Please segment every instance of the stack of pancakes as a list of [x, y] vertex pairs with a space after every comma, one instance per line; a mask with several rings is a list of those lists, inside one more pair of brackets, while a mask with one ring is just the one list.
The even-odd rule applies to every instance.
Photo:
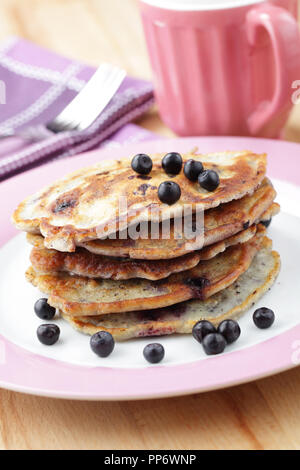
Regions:
[[[102, 162], [92, 167], [80, 170], [53, 184], [25, 200], [14, 213], [13, 220], [18, 228], [27, 232], [28, 242], [32, 244], [31, 265], [26, 274], [27, 279], [48, 297], [48, 303], [59, 310], [64, 318], [80, 331], [90, 334], [105, 330], [110, 332], [116, 340], [176, 333], [190, 333], [196, 322], [204, 318], [216, 324], [226, 318], [235, 318], [252, 306], [274, 282], [280, 268], [280, 257], [272, 248], [272, 242], [266, 235], [266, 227], [273, 216], [279, 212], [279, 205], [273, 202], [277, 194], [266, 176], [266, 156], [247, 152], [226, 152], [204, 155], [187, 154], [183, 156], [183, 162], [192, 159], [201, 161], [205, 169], [213, 169], [220, 176], [220, 185], [215, 191], [209, 192], [186, 178], [183, 172], [171, 178], [181, 187], [181, 199], [171, 206], [160, 202], [157, 193], [159, 185], [172, 177], [166, 175], [161, 165], [162, 155], [153, 156], [153, 170], [147, 177], [132, 171], [130, 159]], [[179, 234], [176, 222], [187, 203], [193, 212], [192, 226], [197, 213], [203, 213], [203, 236], [192, 240], [182, 230]], [[148, 226], [148, 238], [130, 238], [130, 228], [134, 227], [137, 234], [141, 224]], [[162, 224], [168, 221], [170, 225], [170, 237], [163, 235]], [[151, 223], [159, 225], [155, 239], [151, 238]]]

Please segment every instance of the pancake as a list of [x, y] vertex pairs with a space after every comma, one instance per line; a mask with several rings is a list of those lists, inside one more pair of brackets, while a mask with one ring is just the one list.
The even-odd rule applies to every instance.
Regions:
[[[158, 260], [176, 258], [184, 255], [193, 251], [197, 248], [201, 248], [228, 238], [233, 235], [243, 230], [246, 226], [250, 226], [263, 218], [269, 217], [278, 212], [278, 205], [271, 205], [276, 196], [276, 193], [269, 180], [265, 179], [260, 187], [250, 196], [246, 196], [242, 199], [221, 205], [217, 208], [208, 210], [204, 214], [204, 240], [201, 240], [201, 246], [195, 246], [194, 241], [186, 238], [182, 232], [178, 234], [175, 229], [173, 221], [171, 221], [170, 230], [170, 236], [166, 239], [115, 239], [97, 240], [79, 244], [92, 253], [105, 256], [120, 257], [138, 259]], [[30, 243], [38, 248], [44, 247], [44, 240], [40, 235], [28, 234], [27, 238]], [[269, 214], [264, 214], [266, 210], [269, 210]]]
[[280, 210], [280, 205], [277, 203], [273, 203], [262, 215], [260, 218], [260, 222], [264, 223], [269, 222], [270, 222], [272, 218], [278, 214], [279, 214]]
[[256, 227], [255, 225], [230, 238], [200, 250], [181, 257], [168, 260], [135, 260], [123, 258], [114, 258], [91, 253], [84, 249], [77, 249], [75, 253], [64, 253], [43, 248], [33, 248], [30, 256], [30, 260], [36, 273], [41, 274], [64, 272], [91, 278], [96, 278], [120, 280], [125, 280], [135, 278], [142, 278], [152, 280], [157, 280], [165, 278], [172, 274], [184, 271], [193, 268], [202, 260], [207, 260], [212, 258], [225, 250], [229, 247], [240, 243], [244, 243], [251, 239], [256, 233]]
[[[204, 213], [204, 239], [200, 239], [200, 249], [227, 238], [241, 231], [246, 227], [259, 222], [262, 220], [266, 221], [279, 213], [281, 207], [276, 203], [271, 204], [276, 194], [274, 190], [268, 187], [265, 193], [262, 187], [252, 197], [247, 196], [241, 200], [232, 202], [218, 208], [207, 211], [209, 214]], [[84, 243], [81, 246], [92, 253], [110, 256], [125, 257], [135, 259], [146, 259], [150, 260], [165, 259], [170, 259], [185, 255], [198, 248], [197, 244], [192, 240], [188, 240], [184, 235], [177, 239], [173, 222], [171, 222], [170, 239], [153, 239], [97, 240]], [[253, 206], [247, 205], [250, 199], [252, 200]]]
[[[189, 204], [194, 211], [204, 211], [253, 193], [263, 180], [266, 173], [266, 154], [258, 155], [248, 151], [242, 152], [228, 152], [203, 155], [186, 154], [183, 158], [184, 162], [191, 158], [201, 161], [206, 169], [213, 169], [219, 173], [220, 185], [214, 192], [209, 192], [187, 179], [182, 172], [171, 179], [181, 187], [181, 199], [171, 207], [161, 203], [157, 194], [159, 185], [170, 178], [163, 170], [161, 164], [163, 154], [153, 157], [153, 170], [149, 176], [138, 175], [131, 168], [131, 159], [101, 162], [89, 168], [81, 169], [31, 196], [21, 203], [13, 215], [13, 221], [18, 229], [37, 234], [41, 233], [45, 238], [45, 247], [65, 252], [74, 252], [77, 245], [87, 241], [102, 238], [141, 221], [164, 220], [180, 216], [185, 204]], [[119, 210], [120, 198], [126, 198], [126, 206]], [[159, 214], [155, 211], [150, 209], [159, 209]]]
[[280, 269], [280, 258], [278, 253], [271, 250], [270, 246], [265, 246], [255, 257], [249, 269], [239, 277], [237, 281], [227, 288], [204, 301], [194, 300], [170, 307], [149, 311], [143, 311], [92, 317], [71, 317], [62, 313], [63, 317], [76, 329], [83, 333], [92, 335], [99, 331], [109, 331], [117, 342], [133, 338], [168, 335], [176, 333], [191, 334], [194, 324], [201, 320], [208, 320], [216, 326], [225, 319], [238, 319], [242, 314], [250, 309], [271, 287], [275, 281]]
[[264, 236], [265, 230], [260, 225], [257, 234], [246, 243], [233, 246], [229, 248], [224, 252], [207, 261], [202, 261], [193, 269], [172, 275], [167, 278], [155, 282], [143, 279], [135, 279], [123, 281], [92, 279], [62, 273], [43, 275], [37, 274], [31, 266], [26, 274], [27, 279], [41, 291], [48, 295], [48, 303], [54, 307], [58, 308], [66, 314], [74, 316], [91, 316], [112, 313], [116, 313], [165, 307], [184, 301], [197, 298], [203, 300], [228, 287], [243, 273], [248, 269], [254, 257], [266, 240]]

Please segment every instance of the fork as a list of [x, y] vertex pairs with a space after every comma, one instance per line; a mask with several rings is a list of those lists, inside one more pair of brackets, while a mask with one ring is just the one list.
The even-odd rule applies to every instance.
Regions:
[[44, 125], [31, 126], [21, 131], [14, 131], [0, 134], [0, 139], [16, 136], [29, 140], [38, 142], [47, 138], [53, 134], [57, 134], [63, 132], [80, 132], [86, 130], [96, 119], [102, 112], [111, 100], [119, 88], [126, 76], [126, 72], [120, 68], [105, 63], [100, 66], [92, 77], [78, 94], [54, 120]]

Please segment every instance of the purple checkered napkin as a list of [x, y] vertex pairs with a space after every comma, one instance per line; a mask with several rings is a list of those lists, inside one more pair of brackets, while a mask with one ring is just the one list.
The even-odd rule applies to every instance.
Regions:
[[[34, 125], [46, 124], [58, 115], [83, 87], [93, 74], [95, 69], [81, 63], [67, 59], [27, 41], [16, 38], [9, 38], [0, 49], [0, 134], [18, 131]], [[118, 146], [125, 143], [151, 139], [156, 138], [153, 134], [133, 124], [128, 124], [148, 110], [153, 103], [153, 89], [151, 83], [141, 80], [127, 77], [115, 96], [94, 123], [84, 132], [67, 132], [52, 135], [46, 140], [30, 145], [20, 138], [14, 137], [7, 139], [0, 140], [0, 181], [17, 173], [55, 158], [61, 158], [70, 156], [106, 145]]]

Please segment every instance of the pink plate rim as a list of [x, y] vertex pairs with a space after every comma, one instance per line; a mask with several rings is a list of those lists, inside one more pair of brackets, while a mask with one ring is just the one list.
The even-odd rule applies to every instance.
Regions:
[[[265, 377], [294, 367], [300, 362], [293, 359], [293, 348], [300, 345], [300, 324], [291, 329], [260, 344], [237, 351], [199, 361], [177, 366], [166, 366], [162, 365], [131, 369], [100, 367], [86, 367], [73, 365], [36, 355], [11, 343], [0, 335], [0, 386], [10, 390], [47, 397], [86, 400], [126, 400], [159, 398], [197, 393], [232, 386]], [[274, 140], [237, 137], [193, 137], [143, 142], [116, 149], [105, 149], [54, 162], [24, 173], [0, 184], [0, 198], [2, 205], [0, 217], [1, 222], [0, 247], [17, 233], [10, 221], [11, 213], [22, 199], [47, 184], [69, 172], [103, 159], [120, 158], [142, 152], [150, 153], [175, 151], [186, 152], [198, 146], [200, 152], [249, 149], [260, 153], [267, 152], [269, 156], [269, 176], [300, 185], [300, 144]]]

